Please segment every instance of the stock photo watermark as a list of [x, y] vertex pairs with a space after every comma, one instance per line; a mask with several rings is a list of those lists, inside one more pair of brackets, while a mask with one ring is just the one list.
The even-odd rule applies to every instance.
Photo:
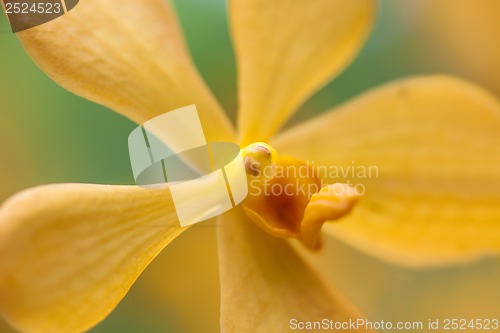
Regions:
[[414, 321], [390, 321], [382, 320], [372, 321], [364, 318], [352, 319], [345, 321], [337, 321], [327, 318], [317, 321], [302, 321], [296, 318], [292, 318], [289, 322], [290, 331], [325, 331], [368, 330], [404, 332], [431, 331], [441, 332], [445, 331], [497, 331], [500, 327], [498, 318], [474, 318], [472, 319], [456, 318], [433, 319]]
[[261, 164], [272, 160], [271, 148], [262, 142], [251, 145], [251, 153], [256, 154], [257, 159], [249, 157], [248, 151], [231, 142], [207, 142], [195, 104], [167, 112], [146, 122], [131, 132], [128, 139], [130, 159], [136, 185], [150, 189], [169, 189], [181, 227], [191, 225], [219, 215], [237, 206], [248, 196], [300, 196], [309, 199], [321, 191], [322, 195], [341, 197], [354, 195], [361, 196], [366, 192], [365, 180], [379, 177], [379, 170], [377, 166], [357, 165], [354, 160], [349, 165], [335, 166], [318, 165], [315, 161], [303, 161], [290, 165], [284, 165], [273, 163]]
[[[339, 184], [328, 187], [329, 195], [342, 196], [347, 189], [354, 190], [357, 195], [361, 196], [366, 193], [366, 189], [365, 180], [379, 178], [379, 170], [378, 166], [372, 165], [357, 165], [354, 160], [348, 165], [331, 166], [319, 165], [314, 161], [306, 161], [297, 165], [279, 165], [267, 166], [262, 168], [258, 165], [247, 165], [246, 167], [254, 171], [249, 176], [249, 195], [282, 196], [305, 196], [309, 198], [326, 186], [341, 180], [343, 184], [349, 185], [349, 187], [343, 186]], [[305, 183], [301, 179], [312, 179], [316, 182]], [[267, 181], [270, 179], [274, 181]]]
[[62, 16], [77, 6], [80, 0], [5, 0], [4, 3], [3, 8], [7, 16], [13, 32], [15, 33], [36, 27], [37, 26], [47, 23]]
[[240, 151], [239, 146], [229, 142], [207, 142], [203, 130], [195, 105], [193, 105], [171, 111], [150, 120], [135, 129], [129, 136], [128, 142], [131, 164], [136, 184], [144, 188], [159, 189], [164, 189], [168, 187], [173, 200], [178, 218], [181, 226], [191, 225], [219, 215], [241, 203], [246, 197], [248, 193], [246, 173]]

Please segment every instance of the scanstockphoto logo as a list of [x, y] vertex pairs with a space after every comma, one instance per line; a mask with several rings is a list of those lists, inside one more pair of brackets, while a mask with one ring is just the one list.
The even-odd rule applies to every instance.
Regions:
[[[323, 189], [322, 193], [338, 197], [352, 194], [343, 192], [354, 190], [361, 197], [366, 191], [363, 180], [380, 177], [378, 167], [374, 166], [357, 165], [354, 161], [350, 165], [338, 166], [317, 165], [314, 161], [305, 161], [296, 165], [283, 166], [274, 164], [264, 167], [258, 162], [248, 164], [248, 156], [244, 156], [238, 145], [228, 142], [207, 142], [195, 104], [171, 111], [150, 120], [133, 130], [129, 136], [128, 142], [131, 164], [136, 184], [147, 189], [166, 189], [168, 185], [181, 227], [191, 225], [219, 215], [238, 205], [248, 196], [304, 196], [310, 199], [315, 194], [326, 187], [328, 194]], [[252, 148], [265, 152], [269, 152], [265, 145], [257, 143]], [[336, 184], [340, 179], [343, 184]]]
[[225, 142], [213, 142], [207, 143], [195, 105], [185, 107], [171, 111], [148, 121], [131, 132], [128, 141], [131, 164], [135, 180], [138, 185], [147, 188], [165, 188], [168, 184], [181, 226], [191, 225], [219, 215], [241, 203], [248, 194], [248, 188], [245, 168], [239, 146], [233, 143]]
[[3, 0], [3, 8], [9, 20], [13, 32], [18, 32], [38, 26], [51, 21], [62, 16], [77, 6], [80, 0]]
[[[339, 197], [347, 194], [343, 192], [349, 189], [354, 191], [359, 196], [366, 194], [366, 180], [379, 178], [379, 168], [375, 165], [364, 165], [358, 164], [352, 160], [350, 164], [342, 165], [326, 166], [309, 160], [296, 165], [282, 165], [270, 166], [260, 169], [259, 167], [250, 165], [249, 168], [254, 172], [249, 175], [249, 195], [260, 196], [304, 196], [309, 199], [323, 188], [340, 181], [351, 187], [339, 186], [332, 186], [328, 187], [328, 194]], [[262, 179], [273, 179], [269, 182], [263, 182]], [[314, 180], [309, 182], [301, 181], [305, 179]]]

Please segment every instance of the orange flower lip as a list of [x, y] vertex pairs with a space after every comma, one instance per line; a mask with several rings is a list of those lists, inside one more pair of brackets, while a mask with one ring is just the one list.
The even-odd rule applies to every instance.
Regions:
[[[320, 232], [323, 224], [330, 220], [337, 220], [352, 210], [360, 196], [351, 185], [337, 183], [325, 186], [315, 167], [301, 160], [290, 157], [280, 157], [274, 148], [264, 143], [254, 143], [244, 148], [242, 152], [248, 177], [249, 194], [243, 203], [244, 211], [250, 219], [268, 233], [274, 236], [284, 238], [295, 238], [299, 240], [308, 248], [312, 250], [318, 250], [321, 246]], [[307, 172], [289, 172], [291, 170], [307, 168]], [[276, 172], [277, 168], [286, 172]]]

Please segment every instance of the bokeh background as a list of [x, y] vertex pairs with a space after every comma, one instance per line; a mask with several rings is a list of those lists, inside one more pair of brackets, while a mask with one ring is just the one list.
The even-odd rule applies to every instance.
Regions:
[[[128, 159], [127, 136], [136, 125], [111, 111], [73, 95], [54, 83], [33, 64], [10, 29], [4, 14], [0, 17], [0, 201], [25, 188], [47, 183], [74, 182], [109, 184], [132, 184], [133, 180]], [[324, 88], [299, 111], [290, 123], [299, 122], [385, 82], [412, 75], [436, 73], [449, 73], [477, 83], [500, 96], [500, 0], [381, 0], [379, 18], [374, 31], [360, 55], [336, 80]], [[328, 264], [316, 258], [317, 264], [328, 270], [331, 279], [373, 320], [426, 320], [430, 318], [488, 318], [500, 316], [500, 261], [493, 258], [465, 266], [421, 271], [408, 270], [386, 264], [360, 254], [341, 244], [336, 244], [327, 250], [333, 254]], [[90, 332], [176, 332], [218, 332], [218, 280], [216, 251], [213, 226], [197, 225], [173, 242], [149, 267], [115, 311]], [[236, 112], [236, 71], [227, 24], [225, 0], [173, 0], [181, 21], [194, 59], [204, 77], [233, 120]], [[0, 332], [15, 332], [4, 323], [0, 319]]]

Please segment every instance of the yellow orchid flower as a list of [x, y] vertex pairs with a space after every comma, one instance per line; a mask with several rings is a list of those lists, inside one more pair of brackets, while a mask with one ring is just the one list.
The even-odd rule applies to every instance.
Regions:
[[[41, 69], [62, 86], [83, 97], [106, 106], [139, 123], [170, 110], [196, 103], [208, 141], [233, 141], [242, 145], [250, 164], [299, 167], [304, 165], [349, 167], [354, 162], [381, 170], [377, 177], [362, 179], [367, 189], [360, 201], [346, 184], [358, 177], [350, 175], [297, 177], [300, 182], [315, 184], [324, 180], [343, 189], [342, 195], [328, 193], [329, 186], [321, 187], [310, 199], [303, 196], [256, 195], [219, 218], [218, 237], [221, 292], [221, 330], [231, 332], [287, 332], [292, 318], [302, 321], [317, 321], [327, 317], [339, 323], [362, 315], [323, 281], [322, 277], [282, 238], [297, 238], [310, 250], [320, 248], [320, 230], [370, 254], [398, 264], [421, 266], [461, 263], [500, 252], [500, 105], [497, 99], [477, 87], [457, 79], [438, 76], [413, 78], [383, 86], [345, 105], [283, 132], [279, 132], [286, 120], [311, 95], [349, 63], [364, 42], [375, 18], [375, 3], [371, 0], [344, 1], [340, 0], [230, 0], [229, 13], [239, 72], [239, 104], [238, 128], [236, 132], [192, 64], [172, 8], [161, 0], [84, 0], [69, 13], [49, 23], [18, 33], [24, 48]], [[187, 229], [179, 226], [169, 190], [148, 190], [133, 186], [65, 184], [42, 186], [19, 193], [3, 204], [0, 214], [0, 312], [14, 327], [27, 332], [66, 332], [85, 331], [106, 317], [124, 296], [139, 275], [165, 246]], [[262, 183], [294, 181], [293, 177], [271, 177]], [[322, 225], [325, 221], [338, 218], [340, 223]]]

